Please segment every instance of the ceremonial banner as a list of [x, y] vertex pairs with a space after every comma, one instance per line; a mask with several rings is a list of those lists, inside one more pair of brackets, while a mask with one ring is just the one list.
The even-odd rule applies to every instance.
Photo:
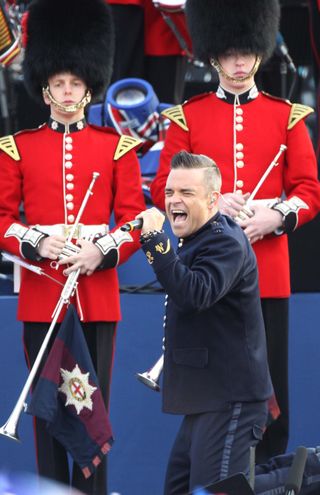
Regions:
[[46, 420], [48, 430], [66, 449], [81, 468], [86, 479], [90, 476], [110, 449], [113, 442], [110, 424], [84, 335], [75, 308], [71, 305], [68, 310], [53, 345], [38, 382], [32, 395], [31, 403], [28, 409], [28, 413]]

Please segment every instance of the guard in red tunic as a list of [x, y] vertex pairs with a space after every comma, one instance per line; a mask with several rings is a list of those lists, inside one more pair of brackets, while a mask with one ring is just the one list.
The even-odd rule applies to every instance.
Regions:
[[153, 202], [160, 207], [164, 208], [164, 189], [171, 159], [176, 152], [182, 149], [198, 154], [202, 153], [214, 159], [220, 168], [222, 176], [222, 194], [220, 200], [220, 211], [237, 219], [250, 240], [258, 260], [260, 291], [267, 337], [270, 370], [281, 415], [267, 430], [257, 450], [257, 461], [262, 462], [267, 458], [285, 452], [288, 439], [288, 300], [290, 293], [290, 278], [287, 233], [313, 218], [320, 210], [320, 186], [318, 181], [315, 154], [303, 119], [312, 112], [311, 108], [276, 98], [258, 91], [254, 81], [254, 76], [261, 61], [265, 61], [273, 51], [279, 20], [280, 9], [277, 0], [255, 0], [244, 2], [233, 0], [187, 0], [187, 18], [195, 52], [202, 61], [210, 62], [218, 71], [220, 84], [216, 93], [203, 94], [165, 112], [172, 122], [167, 135], [158, 173], [151, 187]]
[[[119, 233], [118, 227], [134, 218], [144, 207], [140, 178], [140, 170], [135, 150], [139, 143], [136, 139], [118, 136], [113, 130], [87, 125], [83, 111], [91, 97], [100, 94], [110, 79], [113, 51], [111, 19], [109, 9], [103, 0], [35, 0], [30, 6], [27, 23], [27, 41], [24, 63], [24, 79], [30, 93], [50, 106], [51, 116], [48, 122], [39, 128], [18, 133], [0, 139], [0, 248], [23, 257], [42, 268], [45, 273], [64, 285], [67, 271], [78, 267], [81, 273], [73, 302], [83, 323], [83, 327], [105, 402], [108, 408], [110, 381], [116, 324], [120, 318], [119, 289], [116, 266], [125, 261], [139, 246], [137, 239], [127, 233]], [[24, 342], [28, 365], [33, 364], [52, 318], [52, 314], [61, 293], [61, 284], [23, 269], [17, 317], [24, 322]], [[86, 480], [76, 464], [70, 480], [66, 453], [62, 446], [47, 433], [44, 421], [36, 419], [36, 446], [39, 474], [76, 487], [86, 494], [106, 494], [106, 463], [101, 464], [94, 475]], [[75, 231], [71, 243], [65, 243], [75, 224], [81, 205], [95, 172], [99, 174], [90, 197]], [[109, 224], [113, 212], [116, 225], [112, 230]], [[20, 214], [19, 208], [23, 202], [24, 218]]]

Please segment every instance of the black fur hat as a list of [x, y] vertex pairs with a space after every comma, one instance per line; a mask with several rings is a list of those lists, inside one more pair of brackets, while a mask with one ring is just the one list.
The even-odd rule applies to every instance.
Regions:
[[210, 57], [217, 58], [228, 50], [233, 49], [258, 55], [265, 61], [270, 57], [275, 47], [276, 35], [279, 28], [280, 12], [279, 0], [187, 0], [186, 11], [188, 25], [193, 43], [194, 54], [201, 60], [207, 62]]
[[106, 4], [105, 0], [33, 0], [29, 7], [26, 24], [26, 42], [25, 55], [23, 64], [24, 80], [28, 92], [35, 98], [42, 101], [42, 87], [46, 85], [49, 77], [61, 72], [71, 72], [84, 80], [94, 96], [102, 92], [110, 80], [112, 70], [114, 47], [113, 27], [110, 9]]

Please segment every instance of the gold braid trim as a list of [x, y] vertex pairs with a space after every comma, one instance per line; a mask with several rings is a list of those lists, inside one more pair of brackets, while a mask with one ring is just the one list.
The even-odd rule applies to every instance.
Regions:
[[0, 149], [13, 159], [13, 160], [18, 161], [21, 159], [19, 153], [18, 149], [15, 142], [13, 135], [9, 135], [4, 137], [0, 138]]
[[133, 137], [125, 135], [121, 135], [114, 156], [114, 160], [117, 160], [123, 156], [128, 152], [136, 147], [142, 143], [142, 141]]
[[289, 117], [288, 125], [287, 129], [290, 130], [301, 120], [314, 111], [311, 107], [300, 104], [293, 104], [291, 110]]
[[176, 124], [184, 130], [187, 131], [189, 130], [187, 124], [184, 113], [182, 105], [176, 105], [178, 106], [171, 107], [161, 112], [161, 115], [167, 118]]

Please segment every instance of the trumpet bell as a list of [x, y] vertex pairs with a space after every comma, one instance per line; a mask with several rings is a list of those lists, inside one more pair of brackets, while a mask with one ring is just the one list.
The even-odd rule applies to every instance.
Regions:
[[160, 391], [160, 387], [157, 381], [153, 380], [148, 371], [144, 373], [136, 373], [136, 375], [137, 379], [147, 386], [155, 391], [159, 392]]
[[20, 439], [17, 431], [16, 424], [13, 425], [8, 422], [10, 421], [7, 421], [0, 429], [0, 434], [18, 442], [20, 442]]
[[164, 361], [164, 355], [162, 354], [158, 360], [154, 365], [149, 371], [142, 373], [137, 373], [136, 375], [137, 379], [143, 383], [147, 386], [155, 391], [160, 391], [159, 381], [161, 373], [162, 373]]

